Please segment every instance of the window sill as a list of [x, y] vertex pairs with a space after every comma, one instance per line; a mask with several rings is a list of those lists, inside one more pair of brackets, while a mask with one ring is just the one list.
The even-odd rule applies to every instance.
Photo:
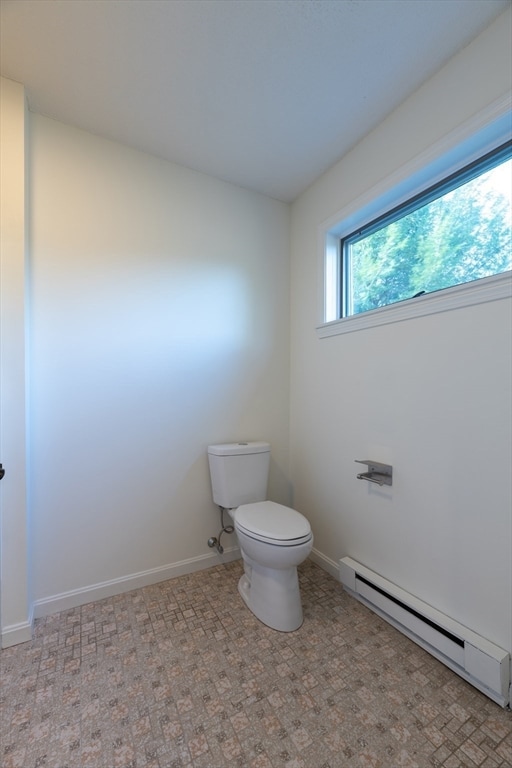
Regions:
[[399, 302], [377, 309], [333, 321], [317, 326], [317, 334], [319, 339], [390, 324], [407, 320], [512, 297], [512, 272], [508, 272], [474, 281], [415, 298]]

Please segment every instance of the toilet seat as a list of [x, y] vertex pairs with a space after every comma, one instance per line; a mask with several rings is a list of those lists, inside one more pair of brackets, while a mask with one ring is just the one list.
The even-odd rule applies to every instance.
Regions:
[[242, 505], [237, 508], [235, 515], [235, 527], [251, 538], [277, 546], [295, 546], [308, 542], [312, 536], [311, 528], [309, 522], [302, 514], [297, 511], [271, 501], [266, 501]]

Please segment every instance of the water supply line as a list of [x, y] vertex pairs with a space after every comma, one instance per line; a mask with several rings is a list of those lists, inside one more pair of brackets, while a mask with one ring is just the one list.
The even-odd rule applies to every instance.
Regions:
[[234, 532], [234, 526], [230, 525], [224, 526], [224, 513], [226, 510], [225, 508], [219, 505], [221, 524], [221, 530], [218, 535], [218, 537], [210, 537], [207, 543], [210, 548], [216, 548], [220, 555], [224, 552], [224, 549], [220, 542], [222, 534], [226, 533], [230, 534]]

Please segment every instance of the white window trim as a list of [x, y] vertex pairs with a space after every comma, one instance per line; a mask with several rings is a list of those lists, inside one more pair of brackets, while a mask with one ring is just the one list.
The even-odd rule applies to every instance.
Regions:
[[319, 299], [319, 322], [317, 326], [317, 337], [323, 338], [501, 299], [512, 297], [512, 278], [509, 272], [470, 282], [366, 312], [339, 319], [335, 317], [335, 309], [339, 304], [339, 280], [341, 265], [340, 240], [361, 226], [419, 193], [510, 139], [512, 98], [508, 95], [500, 99], [375, 186], [321, 225], [319, 232], [319, 255], [321, 275], [321, 289]]
[[444, 289], [437, 292], [402, 301], [380, 308], [330, 322], [317, 327], [318, 338], [323, 338], [402, 321], [497, 300], [501, 299], [512, 298], [512, 276], [511, 271]]

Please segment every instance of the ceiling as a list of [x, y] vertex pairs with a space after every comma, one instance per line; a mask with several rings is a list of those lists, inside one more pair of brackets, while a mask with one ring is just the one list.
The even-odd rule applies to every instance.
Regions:
[[30, 110], [230, 182], [290, 202], [510, 5], [509, 0], [0, 0], [1, 75], [25, 84]]

